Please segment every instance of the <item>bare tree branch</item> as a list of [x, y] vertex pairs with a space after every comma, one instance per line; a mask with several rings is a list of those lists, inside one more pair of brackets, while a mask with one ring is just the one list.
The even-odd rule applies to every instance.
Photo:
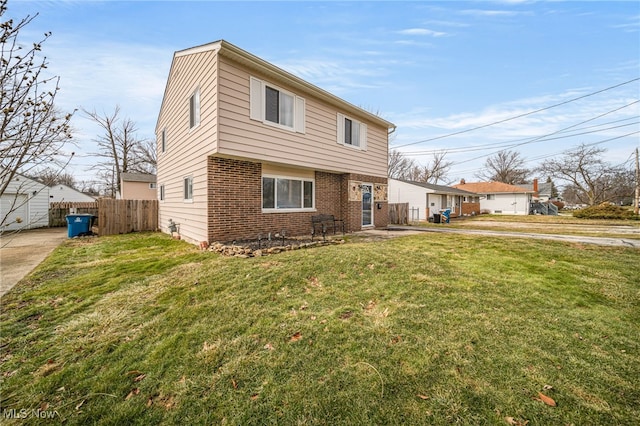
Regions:
[[156, 162], [155, 151], [155, 144], [145, 139], [138, 139], [136, 135], [137, 129], [135, 122], [127, 118], [120, 119], [120, 107], [116, 106], [112, 114], [99, 114], [95, 110], [91, 111], [83, 109], [84, 114], [95, 122], [103, 129], [104, 133], [95, 139], [99, 150], [95, 155], [105, 159], [96, 164], [99, 176], [103, 179], [106, 187], [110, 189], [112, 197], [121, 190], [120, 185], [120, 177], [122, 173], [136, 172], [141, 173], [155, 173]]
[[583, 204], [594, 205], [609, 201], [618, 201], [622, 199], [631, 197], [633, 190], [633, 173], [622, 166], [613, 166], [602, 160], [605, 149], [581, 144], [580, 146], [568, 151], [561, 157], [548, 159], [541, 165], [540, 170], [550, 176], [568, 183], [566, 192], [566, 196], [576, 200]]
[[[40, 57], [43, 43], [50, 37], [51, 33], [46, 33], [42, 39], [29, 45], [19, 40], [20, 31], [33, 21], [36, 16], [28, 16], [17, 22], [11, 19], [5, 21], [3, 17], [7, 9], [7, 0], [0, 0], [0, 80], [1, 84], [0, 99], [0, 195], [5, 194], [17, 174], [29, 174], [41, 169], [53, 166], [62, 170], [70, 161], [70, 155], [63, 155], [62, 149], [71, 139], [71, 114], [64, 115], [55, 109], [54, 103], [56, 95], [59, 90], [59, 77], [45, 76], [48, 63], [46, 57]], [[0, 218], [0, 226], [4, 225], [9, 214], [19, 207], [14, 203]], [[17, 189], [13, 188], [12, 193]]]
[[482, 171], [475, 175], [480, 179], [490, 181], [495, 181], [515, 185], [526, 183], [531, 171], [524, 167], [525, 162], [518, 152], [506, 150], [507, 151], [501, 151], [486, 160]]

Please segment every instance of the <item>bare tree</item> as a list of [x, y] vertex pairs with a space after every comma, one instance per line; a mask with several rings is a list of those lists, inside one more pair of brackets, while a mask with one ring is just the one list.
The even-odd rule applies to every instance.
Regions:
[[521, 156], [519, 152], [506, 150], [497, 153], [486, 160], [482, 171], [476, 174], [478, 178], [484, 180], [501, 182], [513, 185], [526, 183], [531, 171], [524, 167], [525, 161]]
[[412, 159], [407, 157], [401, 152], [397, 150], [393, 150], [389, 152], [388, 161], [388, 177], [395, 179], [401, 179], [408, 180], [410, 175], [411, 169], [415, 168], [415, 161]]
[[420, 182], [436, 184], [444, 179], [448, 173], [453, 162], [445, 160], [446, 152], [433, 153], [433, 159], [425, 166], [420, 165], [397, 150], [392, 150], [389, 155], [389, 177], [395, 179], [407, 180], [416, 182]]
[[105, 159], [96, 164], [98, 174], [105, 182], [113, 197], [120, 190], [120, 177], [122, 173], [136, 172], [143, 173], [148, 173], [155, 170], [155, 154], [150, 152], [150, 143], [144, 140], [138, 139], [136, 135], [137, 130], [136, 124], [128, 118], [120, 119], [120, 107], [116, 106], [114, 112], [110, 114], [105, 113], [101, 115], [95, 111], [82, 110], [84, 113], [104, 130], [104, 134], [100, 135], [95, 140], [100, 151], [94, 154]]
[[565, 181], [569, 184], [565, 190], [565, 196], [569, 195], [566, 190], [570, 188], [570, 196], [579, 202], [590, 206], [609, 201], [618, 201], [623, 198], [632, 196], [633, 185], [628, 185], [632, 180], [632, 172], [621, 166], [613, 166], [605, 162], [602, 155], [607, 149], [582, 144], [577, 147], [566, 152], [563, 156], [546, 160], [539, 169], [549, 176]]
[[453, 162], [445, 160], [446, 152], [442, 152], [440, 153], [434, 153], [432, 159], [427, 166], [423, 167], [422, 173], [422, 177], [421, 181], [434, 184], [437, 184], [444, 179], [449, 172]]
[[60, 185], [60, 184], [68, 186], [72, 188], [76, 189], [76, 183], [75, 179], [73, 175], [67, 172], [62, 172], [58, 170], [50, 168], [46, 168], [30, 174], [27, 176], [47, 186]]
[[151, 139], [141, 139], [134, 147], [134, 154], [130, 168], [130, 170], [138, 173], [155, 174], [156, 172], [157, 161], [156, 148], [156, 142]]
[[[7, 192], [17, 174], [28, 174], [45, 167], [54, 167], [62, 171], [68, 164], [72, 155], [63, 156], [62, 149], [71, 138], [70, 122], [72, 114], [64, 115], [55, 109], [54, 103], [56, 95], [59, 90], [59, 77], [45, 76], [48, 63], [46, 57], [40, 57], [43, 43], [51, 36], [50, 32], [45, 33], [41, 40], [27, 44], [19, 40], [20, 33], [36, 16], [28, 16], [17, 22], [12, 19], [5, 20], [4, 16], [7, 9], [7, 0], [0, 0], [0, 79], [2, 89], [0, 93], [0, 196]], [[0, 218], [0, 226], [4, 225], [10, 214], [26, 202], [16, 196], [10, 207], [4, 209]], [[10, 192], [17, 194], [21, 189], [13, 187]]]

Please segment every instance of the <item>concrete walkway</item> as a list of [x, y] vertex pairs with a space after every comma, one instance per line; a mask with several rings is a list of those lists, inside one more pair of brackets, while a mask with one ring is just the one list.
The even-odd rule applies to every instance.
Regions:
[[453, 228], [449, 228], [444, 225], [441, 227], [418, 227], [390, 225], [389, 232], [432, 232], [475, 235], [480, 235], [506, 237], [527, 238], [562, 241], [566, 242], [575, 243], [590, 244], [606, 246], [616, 246], [640, 248], [640, 240], [635, 239], [599, 237], [594, 237], [575, 235], [543, 234], [524, 232], [496, 231]]
[[0, 297], [6, 293], [25, 276], [28, 274], [46, 258], [51, 252], [67, 238], [67, 228], [40, 228], [42, 229], [26, 230], [15, 234], [7, 233], [0, 236]]

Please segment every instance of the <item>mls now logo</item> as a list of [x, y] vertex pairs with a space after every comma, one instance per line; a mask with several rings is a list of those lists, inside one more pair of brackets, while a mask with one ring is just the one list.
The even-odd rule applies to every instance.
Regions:
[[25, 419], [29, 418], [48, 419], [52, 419], [59, 415], [57, 411], [34, 409], [3, 409], [2, 415], [6, 419]]

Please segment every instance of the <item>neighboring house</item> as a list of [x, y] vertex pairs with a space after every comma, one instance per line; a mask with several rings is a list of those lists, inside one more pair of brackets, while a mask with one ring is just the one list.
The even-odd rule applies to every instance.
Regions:
[[499, 182], [487, 182], [467, 183], [463, 181], [459, 184], [453, 185], [453, 187], [466, 191], [473, 192], [480, 196], [480, 209], [482, 213], [487, 212], [493, 214], [529, 215], [529, 207], [532, 200], [533, 190], [529, 190], [521, 187]]
[[93, 197], [74, 189], [66, 185], [60, 184], [56, 185], [49, 186], [49, 203], [68, 202], [93, 202], [97, 200]]
[[310, 235], [312, 227], [311, 216], [318, 214], [331, 214], [343, 220], [348, 232], [370, 227], [386, 227], [388, 220], [387, 195], [387, 168], [388, 134], [396, 128], [393, 124], [345, 101], [223, 40], [176, 52], [173, 59], [156, 128], [158, 161], [157, 165], [160, 227], [167, 233], [170, 221], [177, 224], [180, 235], [191, 242], [254, 239], [260, 234], [285, 231], [287, 235]]
[[[15, 174], [13, 178], [9, 183], [5, 191], [0, 198], [0, 232], [46, 227], [49, 225], [49, 188], [41, 183], [18, 174]], [[4, 182], [0, 182], [0, 186], [4, 186]]]
[[117, 197], [118, 199], [141, 200], [152, 200], [157, 199], [158, 195], [157, 194], [156, 175], [136, 173], [120, 173], [120, 192]]
[[529, 184], [525, 184], [517, 185], [523, 188], [533, 191], [533, 200], [535, 201], [546, 202], [552, 200], [553, 183], [549, 182], [539, 183], [537, 179], [533, 179], [533, 183]]
[[[433, 216], [434, 213], [439, 214], [446, 209], [451, 210], [451, 217], [476, 214], [479, 214], [479, 198], [477, 194], [452, 187], [411, 181], [393, 179], [389, 179], [389, 203], [409, 203], [410, 215], [410, 219], [414, 218], [411, 213], [411, 209], [418, 209], [418, 220], [424, 221]], [[475, 210], [473, 207], [475, 202]]]
[[534, 179], [532, 184], [523, 184], [519, 186], [533, 191], [532, 203], [530, 205], [529, 210], [529, 214], [558, 215], [558, 207], [551, 202], [553, 197], [553, 182], [538, 183], [538, 179]]

